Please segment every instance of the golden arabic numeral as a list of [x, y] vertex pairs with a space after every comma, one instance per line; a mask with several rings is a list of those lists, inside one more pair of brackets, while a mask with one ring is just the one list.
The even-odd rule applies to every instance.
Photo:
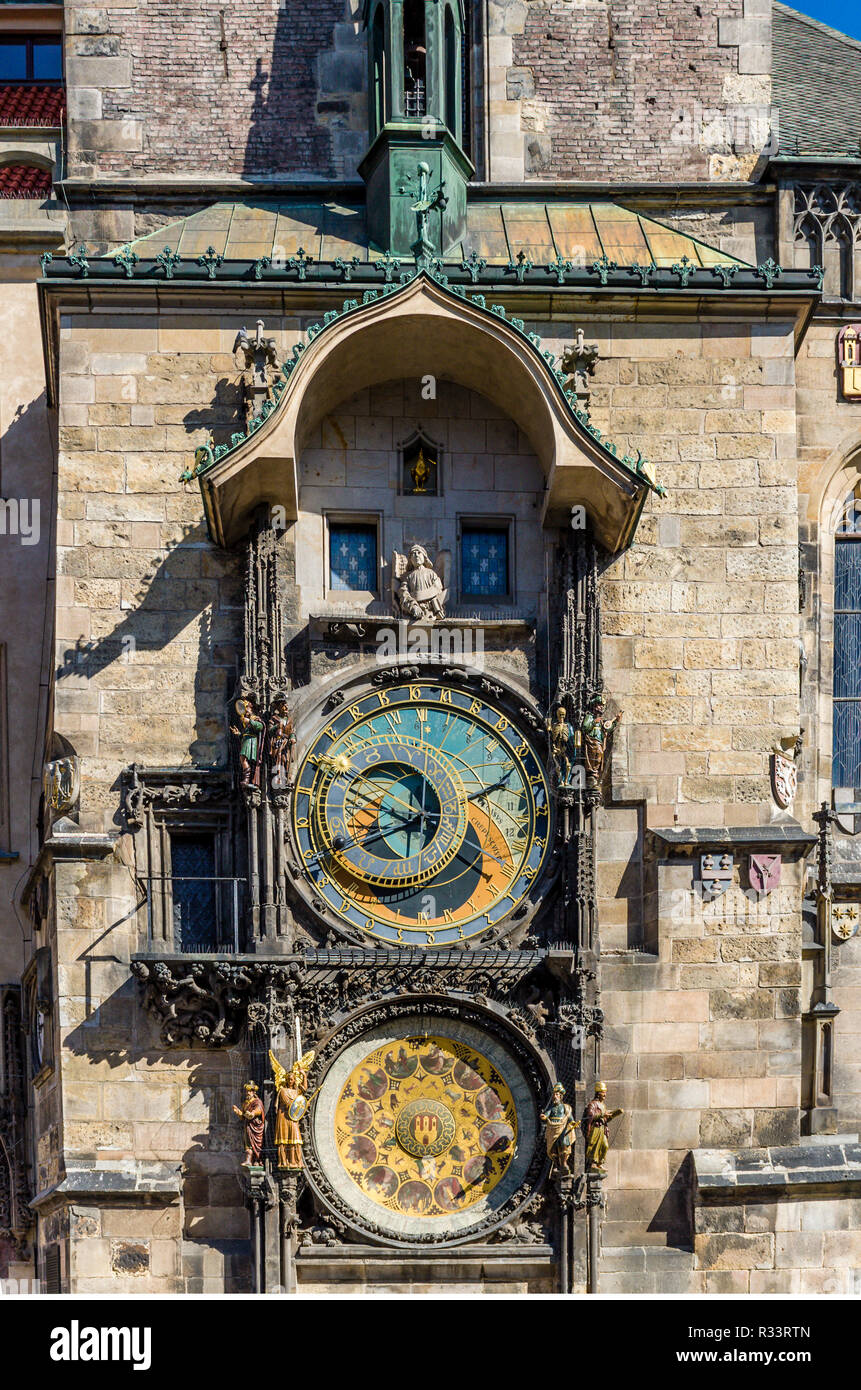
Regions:
[[435, 933], [429, 930], [425, 932], [426, 940], [426, 944], [431, 945], [435, 945]]
[[470, 705], [470, 712], [474, 714], [481, 714], [483, 707], [481, 701], [473, 699]]
[[333, 741], [337, 736], [336, 730], [334, 726], [328, 726], [323, 732]]
[[297, 818], [296, 823], [297, 828], [301, 829], [305, 828], [309, 828], [310, 823], [308, 817], [303, 817], [301, 818]]
[[389, 707], [390, 703], [388, 693], [384, 691], [376, 692], [380, 707], [381, 706]]
[[450, 705], [452, 704], [452, 692], [448, 689], [444, 688], [440, 691], [439, 698], [440, 703]]
[[349, 712], [354, 719], [359, 719], [363, 713], [360, 705], [356, 704], [349, 707]]
[[526, 878], [531, 881], [536, 877], [537, 871], [533, 866], [526, 866], [523, 871]]
[[542, 850], [546, 847], [546, 839], [542, 838], [536, 838], [534, 841], [534, 845], [538, 848]]
[[374, 923], [373, 919], [369, 918], [364, 921], [364, 929], [368, 931], [372, 931], [374, 927]]
[[309, 861], [315, 858], [315, 851], [312, 849], [308, 849], [303, 852], [303, 860]]
[[409, 687], [410, 693], [410, 700], [415, 701], [419, 701], [422, 697], [422, 690], [420, 686], [411, 686]]
[[509, 722], [504, 716], [500, 716], [494, 727], [500, 732], [505, 732], [510, 727]]
[[525, 741], [521, 741], [515, 750], [517, 755], [522, 758], [527, 756], [529, 749]]
[[539, 777], [529, 778], [529, 786], [536, 788], [542, 788], [542, 781]]

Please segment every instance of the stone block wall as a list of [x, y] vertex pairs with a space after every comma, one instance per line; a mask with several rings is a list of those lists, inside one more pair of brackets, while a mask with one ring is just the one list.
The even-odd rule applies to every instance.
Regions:
[[784, 864], [781, 889], [758, 899], [748, 889], [743, 867], [729, 892], [711, 903], [702, 899], [697, 863], [690, 858], [662, 862], [659, 868], [660, 938], [655, 954], [605, 955], [601, 966], [606, 1027], [601, 1066], [611, 1106], [623, 1106], [627, 1114], [618, 1121], [610, 1157], [605, 1245], [676, 1245], [686, 1241], [689, 1180], [683, 1169], [689, 1150], [699, 1148], [754, 1148], [796, 1142], [799, 1136], [801, 1067], [800, 985], [801, 981], [800, 864]]
[[30, 256], [4, 254], [0, 257], [4, 334], [0, 347], [0, 591], [3, 597], [3, 621], [0, 627], [0, 765], [0, 982], [15, 980], [26, 961], [21, 929], [11, 903], [23, 885], [20, 878], [36, 849], [35, 822], [41, 790], [40, 775], [47, 694], [45, 683], [50, 660], [46, 645], [46, 616], [54, 599], [50, 582], [53, 445], [51, 422], [46, 405], [44, 368], [41, 356], [38, 301], [34, 281], [38, 272]]
[[[625, 711], [614, 741], [612, 768], [614, 799], [646, 802], [647, 824], [750, 825], [771, 818], [768, 754], [775, 739], [799, 730], [798, 570], [793, 347], [789, 325], [704, 324], [698, 325], [613, 325], [596, 379], [592, 418], [624, 450], [641, 449], [654, 463], [668, 496], [651, 500], [632, 547], [606, 569], [601, 585], [606, 690]], [[630, 944], [610, 936], [610, 945]]]
[[[405, 553], [414, 541], [424, 544], [433, 558], [441, 549], [451, 552], [452, 570], [448, 612], [506, 609], [489, 598], [484, 605], [461, 598], [462, 582], [459, 548], [459, 518], [510, 521], [511, 610], [534, 618], [540, 611], [546, 582], [545, 539], [540, 519], [545, 477], [530, 442], [492, 401], [451, 381], [437, 381], [435, 399], [424, 399], [420, 379], [389, 382], [353, 396], [322, 422], [302, 453], [300, 480], [301, 513], [296, 528], [297, 578], [305, 611], [345, 602], [350, 595], [325, 591], [328, 564], [323, 517], [326, 512], [351, 511], [380, 517], [380, 557], [385, 566], [380, 600], [387, 610], [390, 603], [392, 550]], [[400, 446], [420, 429], [438, 446], [441, 463], [438, 497], [402, 496]]]
[[697, 1208], [695, 1248], [704, 1294], [793, 1295], [806, 1297], [829, 1296], [858, 1297], [861, 1253], [861, 1200], [856, 1196], [782, 1196], [778, 1202], [760, 1197]]
[[248, 1075], [248, 1056], [240, 1049], [206, 1052], [164, 1048], [154, 1022], [143, 1012], [128, 961], [138, 946], [140, 896], [134, 876], [129, 843], [122, 842], [116, 854], [97, 861], [69, 861], [55, 865], [57, 992], [54, 1020], [57, 1047], [55, 1072], [36, 1093], [36, 1128], [41, 1137], [37, 1188], [41, 1194], [66, 1179], [40, 1216], [41, 1245], [57, 1241], [65, 1245], [64, 1267], [77, 1293], [242, 1291], [248, 1284], [247, 1254], [248, 1220], [237, 1169], [235, 1118], [231, 1110]]

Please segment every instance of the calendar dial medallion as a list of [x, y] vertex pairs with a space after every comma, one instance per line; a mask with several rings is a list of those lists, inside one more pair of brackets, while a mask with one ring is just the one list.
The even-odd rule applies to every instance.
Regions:
[[550, 803], [544, 769], [531, 741], [499, 706], [467, 690], [429, 679], [371, 691], [344, 705], [315, 736], [297, 774], [293, 807], [293, 830], [307, 885], [343, 920], [386, 945], [451, 945], [500, 926], [527, 898], [545, 863], [550, 837]]

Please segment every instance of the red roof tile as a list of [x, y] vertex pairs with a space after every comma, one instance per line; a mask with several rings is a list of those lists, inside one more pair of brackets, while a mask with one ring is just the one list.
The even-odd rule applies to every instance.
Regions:
[[42, 199], [50, 196], [52, 185], [52, 175], [50, 171], [32, 165], [18, 164], [8, 164], [0, 166], [0, 198], [17, 198]]
[[0, 126], [29, 126], [58, 127], [63, 123], [65, 116], [65, 89], [61, 86], [46, 86], [3, 84], [0, 88]]

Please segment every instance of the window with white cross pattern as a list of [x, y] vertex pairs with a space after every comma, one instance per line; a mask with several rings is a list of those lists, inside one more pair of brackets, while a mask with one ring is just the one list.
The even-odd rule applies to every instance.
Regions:
[[461, 529], [461, 591], [463, 597], [503, 601], [509, 598], [511, 589], [509, 561], [509, 527], [480, 523], [463, 523]]
[[329, 550], [330, 588], [334, 591], [367, 591], [376, 592], [378, 585], [377, 528], [373, 523], [351, 522], [329, 522]]

